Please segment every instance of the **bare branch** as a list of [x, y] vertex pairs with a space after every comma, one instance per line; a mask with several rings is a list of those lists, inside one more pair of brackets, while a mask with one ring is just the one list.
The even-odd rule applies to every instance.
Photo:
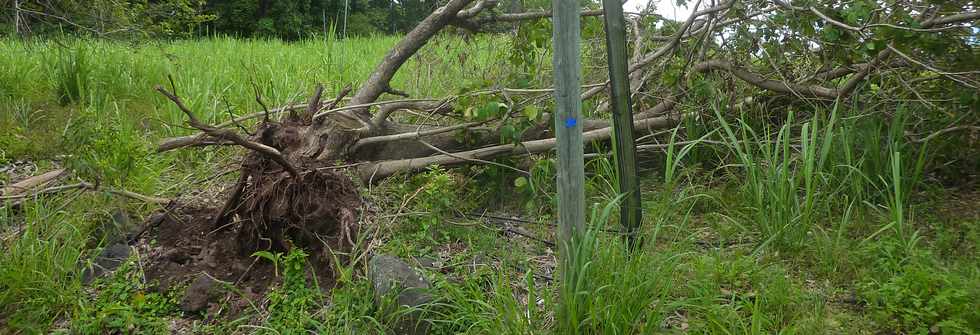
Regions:
[[469, 122], [456, 125], [425, 130], [413, 132], [402, 133], [390, 135], [369, 137], [360, 139], [350, 150], [355, 151], [359, 148], [367, 145], [401, 140], [410, 139], [418, 139], [426, 136], [430, 136], [472, 127], [478, 126], [487, 122]]
[[922, 25], [925, 29], [933, 26], [940, 25], [950, 24], [963, 22], [980, 20], [980, 12], [970, 12], [966, 13], [961, 13], [952, 15], [933, 18], [922, 22]]
[[456, 15], [456, 18], [461, 19], [467, 19], [471, 18], [475, 16], [485, 9], [494, 7], [498, 4], [498, 0], [481, 0], [475, 4], [471, 8], [459, 11]]
[[[553, 14], [549, 11], [542, 11], [538, 12], [511, 13], [503, 14], [496, 14], [478, 18], [472, 21], [479, 25], [496, 22], [510, 22], [532, 20], [547, 18], [550, 18]], [[584, 10], [580, 12], [580, 16], [584, 17], [597, 16], [602, 16], [602, 9], [594, 9], [592, 10]]]
[[190, 125], [213, 137], [224, 140], [228, 140], [246, 148], [257, 152], [273, 160], [281, 166], [293, 177], [299, 177], [299, 173], [284, 157], [278, 150], [263, 144], [246, 140], [232, 131], [225, 129], [218, 128], [201, 123], [185, 105], [179, 97], [158, 85], [155, 89], [175, 103], [178, 108], [188, 116]]
[[[464, 164], [477, 159], [484, 160], [504, 155], [518, 155], [540, 153], [553, 149], [557, 143], [554, 137], [540, 140], [526, 141], [518, 145], [510, 144], [504, 144], [461, 152], [457, 152], [450, 155], [443, 154], [426, 157], [376, 162], [359, 166], [358, 171], [362, 180], [369, 183], [385, 178], [399, 172], [417, 171], [432, 165], [447, 165]], [[664, 116], [634, 121], [634, 128], [665, 128], [675, 125], [680, 119], [670, 116]], [[583, 133], [583, 141], [588, 142], [606, 140], [611, 137], [611, 127], [588, 131]]]
[[[729, 1], [727, 3], [696, 12], [691, 14], [688, 19], [678, 30], [672, 37], [670, 41], [656, 50], [646, 55], [634, 63], [630, 64], [629, 71], [630, 74], [648, 65], [676, 48], [679, 44], [685, 34], [692, 25], [697, 17], [713, 13], [730, 8], [734, 1]], [[587, 91], [582, 94], [582, 99], [588, 99], [605, 90], [609, 83], [607, 79], [605, 85], [599, 87], [595, 87]], [[700, 6], [701, 0], [698, 1], [693, 8]]]
[[386, 122], [391, 113], [395, 111], [405, 109], [412, 110], [429, 111], [437, 113], [446, 113], [452, 111], [452, 106], [447, 102], [453, 98], [449, 98], [439, 101], [409, 101], [397, 102], [383, 105], [379, 107], [379, 113], [376, 114], [372, 121], [373, 124], [377, 127], [381, 127], [384, 122]]
[[316, 111], [318, 111], [320, 107], [320, 101], [324, 87], [320, 84], [317, 84], [316, 88], [307, 105], [306, 112], [304, 116], [309, 118], [311, 120]]
[[834, 99], [838, 97], [838, 90], [814, 85], [810, 86], [801, 85], [766, 79], [757, 74], [749, 72], [733, 65], [729, 62], [725, 60], [710, 60], [694, 65], [694, 71], [704, 72], [718, 70], [728, 72], [742, 80], [757, 87], [772, 91], [791, 94], [796, 93], [809, 97], [814, 97]]
[[918, 143], [924, 143], [942, 135], [952, 132], [966, 130], [980, 131], [980, 126], [955, 126], [949, 128], [943, 129], [935, 132], [923, 138], [913, 138], [911, 142]]
[[34, 192], [22, 194], [0, 196], [0, 200], [13, 200], [33, 197], [44, 194], [56, 193], [68, 190], [77, 189], [93, 191], [104, 191], [111, 194], [130, 198], [149, 203], [162, 204], [170, 203], [172, 199], [149, 196], [125, 190], [110, 188], [102, 188], [95, 184], [84, 182], [80, 182], [75, 184], [56, 186], [43, 189]]
[[[39, 175], [33, 176], [7, 186], [0, 190], [0, 195], [5, 197], [20, 194], [35, 188], [45, 185], [61, 176], [65, 171], [65, 169], [57, 169]], [[4, 199], [1, 196], [0, 199]]]

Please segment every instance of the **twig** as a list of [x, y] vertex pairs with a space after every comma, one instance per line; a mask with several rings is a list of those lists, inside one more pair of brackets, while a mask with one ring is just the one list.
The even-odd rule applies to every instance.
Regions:
[[75, 184], [58, 186], [47, 188], [34, 192], [26, 194], [21, 194], [6, 196], [0, 196], [0, 200], [6, 200], [27, 198], [43, 194], [56, 193], [67, 190], [78, 189], [93, 191], [104, 191], [115, 195], [122, 196], [150, 203], [163, 204], [171, 203], [172, 199], [149, 196], [125, 190], [109, 188], [103, 188], [94, 184], [86, 182], [80, 182]]
[[964, 130], [969, 130], [980, 131], [980, 126], [956, 126], [944, 129], [935, 132], [923, 138], [919, 139], [913, 138], [912, 141], [914, 143], [924, 143], [929, 141], [939, 136], [952, 132]]
[[410, 139], [418, 139], [422, 137], [434, 135], [471, 127], [478, 126], [486, 123], [490, 121], [484, 121], [480, 122], [471, 122], [450, 126], [420, 131], [396, 134], [392, 135], [378, 136], [363, 138], [359, 140], [355, 144], [350, 150], [355, 153], [359, 148], [365, 145]]
[[442, 154], [459, 159], [467, 161], [489, 164], [509, 169], [527, 176], [531, 176], [529, 172], [507, 165], [492, 161], [484, 160], [476, 158], [470, 158], [459, 155], [445, 151], [421, 139], [416, 140], [429, 148]]
[[[56, 179], [64, 173], [65, 169], [57, 169], [39, 175], [33, 176], [0, 189], [0, 194], [7, 196], [16, 195], [26, 191], [46, 184]], [[0, 196], [0, 199], [4, 199], [4, 196]]]

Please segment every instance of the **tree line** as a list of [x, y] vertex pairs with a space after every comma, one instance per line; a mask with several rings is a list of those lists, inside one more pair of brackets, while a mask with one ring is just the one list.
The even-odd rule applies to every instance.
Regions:
[[[405, 33], [446, 1], [442, 0], [7, 0], [5, 14], [1, 18], [0, 35], [38, 36], [61, 34], [85, 35], [100, 37], [132, 37], [136, 38], [159, 37], [168, 38], [219, 35], [242, 37], [277, 38], [292, 40], [331, 33], [343, 36]], [[521, 10], [529, 1], [508, 0], [512, 3], [499, 8]]]

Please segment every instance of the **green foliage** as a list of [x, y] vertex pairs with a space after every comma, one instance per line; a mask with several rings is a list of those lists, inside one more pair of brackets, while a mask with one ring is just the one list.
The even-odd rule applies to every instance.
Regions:
[[[207, 25], [215, 33], [246, 37], [280, 38], [287, 40], [296, 40], [316, 35], [335, 34], [342, 36], [369, 36], [380, 33], [392, 34], [409, 31], [435, 8], [437, 3], [419, 0], [397, 1], [357, 0], [350, 1], [338, 0], [321, 1], [302, 0], [270, 1], [266, 0], [207, 0], [206, 11], [216, 18]], [[332, 32], [326, 27], [337, 27]]]
[[522, 88], [537, 87], [549, 80], [539, 75], [545, 69], [550, 67], [550, 58], [552, 27], [551, 21], [546, 20], [538, 20], [519, 26], [516, 35], [510, 41], [510, 53], [507, 59], [513, 71], [509, 80], [514, 88]]
[[[750, 221], [754, 222], [763, 239], [760, 248], [771, 243], [784, 250], [800, 249], [808, 233], [813, 228], [815, 215], [813, 205], [824, 200], [814, 184], [818, 175], [827, 173], [823, 168], [827, 150], [820, 150], [821, 155], [817, 155], [818, 137], [829, 138], [829, 133], [819, 134], [816, 126], [806, 122], [802, 127], [802, 155], [793, 155], [791, 148], [791, 126], [793, 119], [792, 113], [773, 138], [767, 128], [759, 135], [744, 119], [740, 120], [740, 136], [735, 134], [734, 130], [724, 119], [716, 108], [716, 114], [724, 130], [726, 143], [735, 151], [739, 162], [745, 173], [745, 194], [753, 214]], [[828, 148], [828, 143], [822, 143], [824, 148]], [[827, 128], [832, 129], [833, 123]]]
[[162, 161], [156, 158], [138, 130], [122, 122], [112, 122], [111, 120], [123, 120], [127, 118], [118, 109], [106, 107], [107, 101], [93, 105], [88, 105], [65, 127], [63, 146], [72, 150], [72, 155], [65, 162], [68, 168], [72, 169], [81, 179], [118, 187], [125, 186], [140, 190], [151, 190], [158, 182]]
[[554, 183], [556, 171], [554, 158], [549, 158], [542, 157], [534, 160], [529, 170], [530, 176], [518, 176], [513, 179], [513, 186], [518, 193], [525, 195], [524, 208], [528, 213], [537, 213], [541, 215], [549, 214], [547, 210], [554, 208], [553, 204], [557, 201], [556, 185]]
[[400, 193], [404, 195], [402, 202], [406, 212], [422, 213], [424, 215], [411, 215], [407, 217], [406, 223], [401, 226], [422, 239], [433, 239], [433, 233], [438, 234], [442, 230], [434, 228], [440, 227], [452, 215], [454, 210], [460, 209], [458, 204], [454, 201], [461, 192], [459, 185], [454, 177], [444, 169], [439, 167], [433, 167], [426, 172], [412, 177], [411, 181], [402, 185]]
[[375, 309], [373, 299], [373, 289], [370, 281], [362, 277], [355, 277], [354, 267], [338, 267], [337, 285], [330, 293], [330, 308], [326, 309], [317, 319], [315, 326], [318, 333], [327, 334], [337, 334], [354, 335], [372, 331], [383, 332], [384, 327], [373, 316]]
[[[87, 252], [90, 235], [93, 231], [93, 225], [86, 217], [86, 212], [105, 204], [95, 199], [74, 199], [70, 196], [62, 197], [54, 196], [26, 202], [16, 211], [9, 206], [0, 206], [0, 227], [4, 232], [4, 240], [0, 248], [0, 313], [3, 317], [5, 325], [0, 330], [5, 332], [10, 329], [33, 333], [47, 332], [52, 322], [77, 306], [79, 297], [84, 296], [78, 276], [78, 266]], [[9, 241], [7, 231], [20, 231]]]
[[251, 256], [254, 257], [261, 258], [267, 261], [272, 263], [274, 267], [274, 272], [275, 276], [279, 277], [279, 269], [282, 262], [283, 254], [278, 252], [274, 252], [263, 250], [254, 252]]
[[308, 255], [300, 249], [294, 249], [282, 258], [283, 278], [282, 285], [272, 290], [267, 296], [269, 302], [268, 309], [270, 313], [267, 321], [267, 325], [278, 332], [291, 334], [302, 333], [314, 326], [312, 315], [313, 309], [322, 299], [318, 285], [310, 285], [307, 279], [306, 262]]
[[22, 1], [19, 6], [23, 9], [42, 14], [36, 15], [22, 15], [22, 24], [35, 34], [52, 34], [71, 33], [82, 36], [138, 38], [143, 37], [186, 37], [191, 35], [200, 24], [212, 20], [213, 16], [201, 13], [205, 0], [127, 0], [123, 1], [103, 0], [67, 0], [54, 2]]
[[873, 281], [866, 282], [861, 285], [862, 296], [869, 303], [873, 317], [879, 326], [896, 332], [912, 334], [940, 333], [945, 334], [974, 334], [980, 325], [980, 313], [973, 306], [980, 296], [980, 289], [972, 276], [965, 277], [942, 267], [933, 260], [929, 254], [918, 250], [908, 250], [902, 241], [889, 239], [872, 246], [869, 254], [878, 258], [873, 269], [878, 273]]
[[691, 311], [692, 319], [690, 326], [692, 333], [730, 334], [819, 333], [825, 329], [820, 319], [822, 312], [820, 306], [789, 279], [785, 269], [776, 264], [765, 264], [745, 253], [711, 253], [695, 256], [690, 265], [691, 271], [681, 292], [687, 298], [676, 303]]
[[107, 333], [139, 333], [146, 334], [163, 333], [169, 331], [168, 320], [163, 317], [177, 312], [178, 289], [166, 295], [149, 289], [142, 281], [143, 272], [131, 258], [118, 268], [110, 278], [99, 279], [93, 287], [97, 294], [93, 299], [82, 301], [71, 320], [72, 332], [84, 334]]
[[617, 197], [600, 211], [598, 204], [593, 208], [588, 230], [580, 239], [573, 240], [569, 246], [570, 254], [562, 255], [559, 288], [561, 296], [556, 314], [557, 320], [557, 332], [571, 334], [615, 334], [650, 333], [659, 330], [668, 308], [664, 302], [673, 285], [672, 276], [675, 264], [669, 257], [659, 257], [651, 250], [642, 250], [629, 255], [618, 237], [608, 238], [599, 237], [600, 231], [610, 224], [612, 214], [621, 197]]

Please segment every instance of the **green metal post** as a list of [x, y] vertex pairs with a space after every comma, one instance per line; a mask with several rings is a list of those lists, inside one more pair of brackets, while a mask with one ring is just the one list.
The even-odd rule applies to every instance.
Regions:
[[611, 89], [610, 106], [613, 114], [614, 156], [617, 164], [619, 193], [626, 194], [621, 205], [620, 221], [625, 231], [628, 246], [631, 250], [637, 246], [636, 233], [642, 220], [641, 196], [639, 186], [636, 158], [636, 149], [634, 143], [634, 134], [628, 71], [628, 55], [626, 43], [626, 33], [625, 20], [621, 0], [603, 0], [603, 8], [605, 24], [608, 66]]

